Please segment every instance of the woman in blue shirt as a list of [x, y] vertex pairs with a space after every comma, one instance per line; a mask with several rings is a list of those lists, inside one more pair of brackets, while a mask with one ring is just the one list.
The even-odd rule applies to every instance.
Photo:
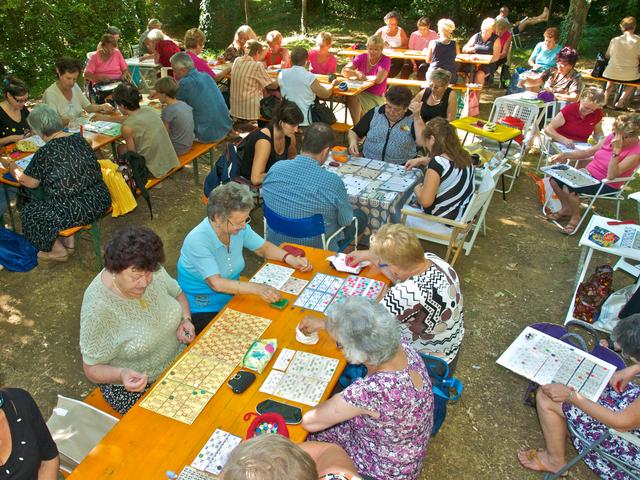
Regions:
[[247, 248], [265, 259], [281, 261], [300, 271], [309, 271], [313, 268], [305, 258], [292, 256], [284, 250], [265, 240], [251, 229], [249, 215], [254, 205], [253, 197], [246, 186], [231, 182], [218, 187], [211, 192], [207, 204], [207, 217], [188, 234], [183, 244], [178, 263], [178, 281], [190, 304], [192, 319], [197, 334], [203, 330], [212, 318], [222, 309], [234, 294], [250, 294], [260, 296], [265, 302], [274, 302], [280, 300], [280, 293], [273, 287], [263, 284], [240, 281], [240, 275], [244, 268], [243, 248]]
[[559, 30], [555, 27], [550, 27], [545, 30], [544, 35], [544, 41], [537, 44], [534, 49], [528, 61], [529, 65], [533, 71], [540, 72], [556, 66], [556, 56], [562, 48], [562, 46], [558, 44], [559, 36]]

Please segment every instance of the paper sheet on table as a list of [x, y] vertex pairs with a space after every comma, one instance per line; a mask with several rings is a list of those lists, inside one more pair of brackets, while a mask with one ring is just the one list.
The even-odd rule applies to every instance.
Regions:
[[362, 270], [364, 268], [370, 264], [370, 262], [366, 261], [359, 264], [355, 266], [351, 266], [347, 265], [346, 260], [347, 255], [343, 253], [338, 253], [334, 255], [327, 257], [327, 260], [333, 265], [335, 269], [341, 272], [353, 273], [354, 274], [359, 274]]
[[365, 189], [367, 188], [370, 183], [370, 180], [363, 177], [359, 177], [352, 175], [345, 175], [341, 177], [347, 191], [348, 195], [357, 195]]
[[585, 150], [590, 148], [594, 145], [584, 142], [574, 142], [574, 148], [570, 148], [558, 142], [553, 142], [555, 148], [556, 147], [560, 152], [564, 153], [568, 152], [572, 152], [576, 150]]
[[30, 155], [19, 160], [15, 162], [17, 166], [24, 170], [30, 163], [33, 157], [33, 154]]
[[101, 121], [96, 121], [94, 122], [87, 123], [84, 127], [85, 130], [105, 135], [112, 136], [117, 136], [121, 134], [121, 124], [113, 122]]

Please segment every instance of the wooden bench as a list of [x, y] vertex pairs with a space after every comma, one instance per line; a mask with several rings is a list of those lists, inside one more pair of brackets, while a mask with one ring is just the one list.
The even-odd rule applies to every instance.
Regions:
[[161, 177], [157, 178], [152, 178], [147, 181], [146, 188], [148, 190], [154, 187], [187, 165], [193, 162], [194, 182], [197, 186], [199, 183], [198, 158], [206, 154], [209, 154], [209, 163], [212, 170], [214, 166], [213, 150], [221, 142], [207, 143], [194, 142], [190, 151], [178, 157], [179, 165], [171, 170]]
[[102, 395], [98, 387], [96, 387], [88, 396], [84, 398], [84, 402], [103, 412], [115, 417], [116, 418], [121, 419], [122, 415], [115, 410], [108, 404]]
[[581, 76], [584, 80], [588, 80], [598, 82], [611, 82], [618, 86], [616, 93], [614, 97], [614, 102], [617, 102], [625, 86], [626, 87], [631, 87], [640, 88], [640, 82], [628, 82], [611, 80], [601, 77], [594, 77], [589, 74], [581, 74]]
[[[427, 81], [412, 79], [388, 78], [387, 83], [388, 86], [395, 85], [410, 87], [416, 87], [422, 89], [426, 87], [428, 83]], [[469, 91], [478, 91], [482, 90], [482, 86], [477, 86], [469, 87], [465, 84], [450, 84], [449, 86], [452, 90], [461, 91], [466, 91], [468, 87]]]
[[91, 237], [94, 248], [94, 251], [99, 269], [103, 268], [103, 264], [100, 241], [100, 227], [99, 223], [103, 218], [111, 213], [113, 209], [112, 209], [111, 205], [106, 212], [101, 217], [91, 224], [87, 225], [72, 227], [59, 232], [58, 236], [67, 238], [74, 235], [82, 231], [88, 231]]

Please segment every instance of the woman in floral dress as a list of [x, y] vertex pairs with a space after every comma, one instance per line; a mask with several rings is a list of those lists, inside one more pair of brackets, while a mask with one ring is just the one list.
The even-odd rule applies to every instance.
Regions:
[[[308, 432], [316, 432], [309, 436], [309, 440], [336, 443], [344, 449], [356, 465], [360, 474], [387, 480], [410, 480], [417, 479], [423, 462], [433, 423], [433, 391], [428, 372], [419, 354], [410, 346], [402, 343], [398, 323], [385, 307], [362, 297], [349, 297], [344, 302], [333, 307], [328, 313], [326, 328], [344, 354], [348, 362], [356, 364], [363, 363], [368, 367], [367, 377], [358, 379], [343, 391], [304, 415], [302, 425]], [[311, 318], [301, 321], [300, 329], [306, 332], [318, 330], [318, 319]]]
[[[610, 428], [640, 436], [640, 385], [631, 382], [640, 372], [640, 314], [634, 314], [619, 321], [613, 332], [613, 336], [624, 354], [629, 356], [635, 364], [615, 373], [597, 403], [586, 398], [568, 386], [561, 384], [544, 385], [538, 389], [536, 400], [538, 414], [546, 445], [545, 450], [521, 450], [518, 455], [521, 465], [531, 470], [547, 472], [557, 472], [566, 464], [566, 437], [568, 432], [567, 423], [591, 444]], [[603, 442], [600, 447], [617, 458], [640, 469], [640, 448], [616, 436], [612, 436]], [[638, 477], [632, 477], [620, 470], [613, 464], [594, 453], [589, 453], [583, 460], [601, 479], [630, 480]], [[576, 449], [581, 453], [587, 446], [574, 436], [573, 442]]]

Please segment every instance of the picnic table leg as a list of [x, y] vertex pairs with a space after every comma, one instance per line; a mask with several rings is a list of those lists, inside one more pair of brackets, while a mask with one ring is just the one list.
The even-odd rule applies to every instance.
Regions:
[[16, 228], [14, 216], [12, 207], [10, 202], [10, 198], [7, 184], [3, 183], [3, 187], [5, 199], [10, 218], [11, 225], [14, 232], [16, 232]]
[[196, 186], [199, 185], [199, 174], [198, 161], [198, 157], [196, 157], [193, 161], [193, 168], [194, 178], [194, 182]]
[[114, 162], [117, 162], [118, 157], [117, 150], [116, 142], [111, 142], [112, 155], [113, 155]]
[[100, 231], [99, 220], [92, 223], [91, 228], [92, 239], [98, 267], [101, 271], [104, 266], [102, 257], [101, 253], [100, 242]]

